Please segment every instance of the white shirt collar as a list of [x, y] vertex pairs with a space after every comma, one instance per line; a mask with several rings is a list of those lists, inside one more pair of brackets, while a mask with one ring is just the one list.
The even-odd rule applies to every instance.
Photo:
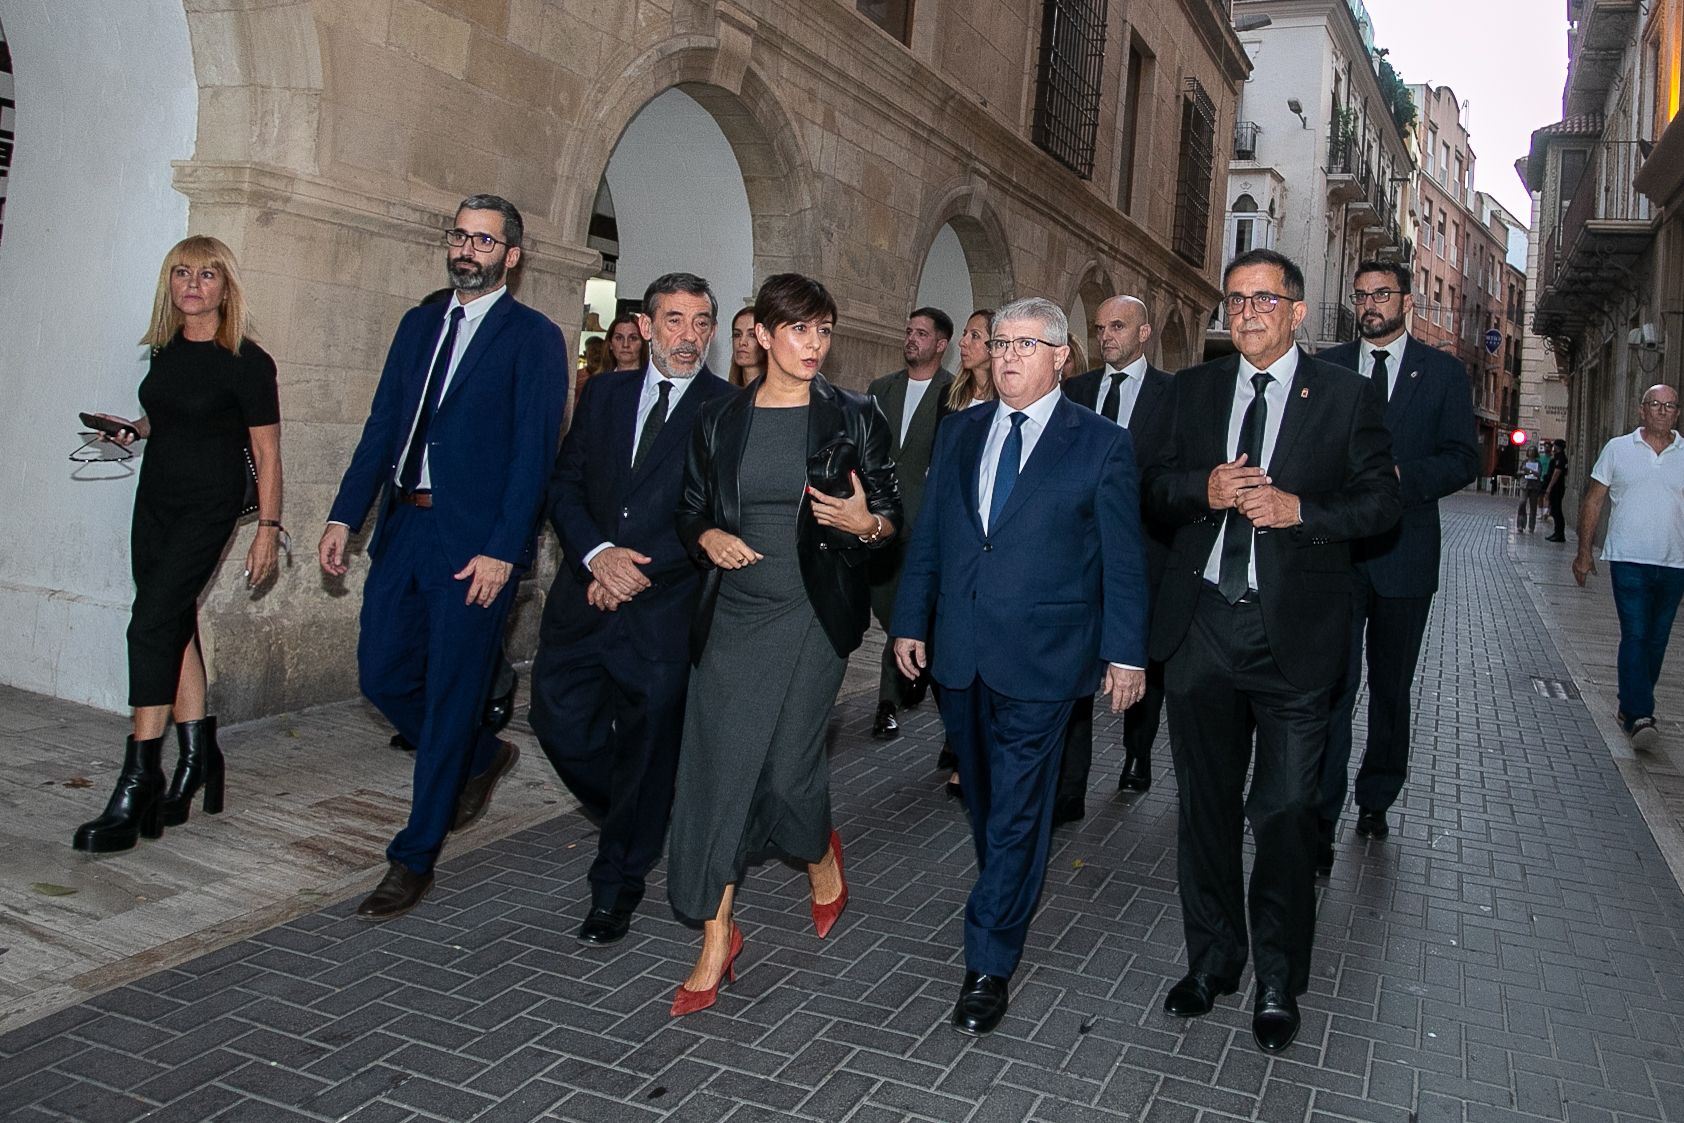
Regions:
[[1297, 370], [1299, 353], [1297, 346], [1291, 346], [1286, 353], [1266, 368], [1258, 368], [1245, 356], [1241, 355], [1240, 374], [1242, 381], [1248, 381], [1261, 370], [1266, 370], [1272, 377], [1275, 383], [1284, 385], [1290, 383]]
[[1404, 352], [1409, 341], [1409, 334], [1406, 330], [1390, 343], [1383, 347], [1377, 347], [1366, 339], [1361, 341], [1359, 352], [1359, 361], [1372, 362], [1372, 357], [1375, 352], [1384, 351], [1389, 355], [1390, 368], [1394, 371], [1400, 369]]
[[505, 284], [490, 292], [464, 303], [455, 297], [450, 300], [444, 314], [448, 318], [449, 308], [462, 307], [464, 321], [475, 321], [485, 316], [499, 299], [507, 292]]
[[1105, 363], [1103, 378], [1109, 379], [1119, 373], [1123, 373], [1134, 379], [1143, 379], [1148, 365], [1146, 357], [1144, 353], [1134, 361], [1121, 368], [1117, 368], [1109, 363]]
[[[1063, 393], [1056, 384], [1047, 394], [1021, 409], [1029, 418], [1042, 428], [1046, 426]], [[1002, 400], [997, 402], [997, 410], [995, 424], [1009, 424], [1009, 418], [1014, 409]]]

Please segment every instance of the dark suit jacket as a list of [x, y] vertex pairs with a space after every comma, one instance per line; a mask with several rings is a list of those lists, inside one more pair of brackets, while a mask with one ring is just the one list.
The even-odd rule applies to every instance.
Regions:
[[[1389, 439], [1372, 386], [1358, 375], [1301, 352], [1267, 471], [1277, 487], [1300, 497], [1302, 524], [1288, 529], [1258, 531], [1254, 542], [1264, 626], [1277, 667], [1291, 683], [1306, 690], [1327, 686], [1345, 665], [1352, 586], [1351, 541], [1383, 532], [1397, 520], [1400, 508]], [[1147, 506], [1153, 517], [1176, 528], [1169, 566], [1156, 600], [1151, 639], [1151, 657], [1168, 661], [1186, 636], [1201, 591], [1204, 570], [1227, 512], [1209, 507], [1207, 487], [1210, 471], [1231, 459], [1225, 443], [1241, 357], [1236, 354], [1177, 373], [1174, 379], [1174, 419], [1165, 453], [1145, 469]]]
[[[678, 534], [673, 516], [683, 484], [685, 454], [693, 426], [705, 403], [738, 391], [706, 369], [696, 374], [672, 410], [649, 453], [634, 473], [631, 466], [637, 435], [636, 415], [644, 381], [643, 369], [604, 373], [592, 378], [580, 394], [548, 487], [548, 513], [562, 547], [563, 565], [551, 589], [545, 613], [546, 641], [570, 643], [598, 633], [604, 641], [622, 644], [645, 659], [681, 662], [688, 658], [687, 629], [701, 585], [701, 575]], [[611, 613], [589, 606], [585, 593], [592, 579], [584, 556], [604, 541], [637, 550], [652, 560], [640, 567], [652, 585]]]
[[[1172, 374], [1149, 364], [1127, 426], [1133, 441], [1137, 465], [1142, 468], [1159, 457], [1168, 440], [1172, 413]], [[1150, 584], [1155, 591], [1162, 578], [1173, 536], [1172, 530], [1149, 518], [1142, 511]], [[1062, 384], [1065, 394], [1078, 404], [1097, 412], [1099, 408], [1099, 392], [1104, 380], [1104, 366], [1069, 379]]]
[[928, 482], [926, 510], [909, 545], [890, 635], [929, 642], [933, 658], [931, 676], [945, 687], [966, 688], [978, 677], [996, 692], [1028, 701], [1064, 701], [1094, 694], [1106, 662], [1145, 667], [1147, 586], [1134, 453], [1129, 432], [1060, 397], [996, 524], [984, 535], [978, 508], [981, 456], [998, 404], [982, 403], [952, 416], [940, 426]]
[[[1397, 468], [1402, 517], [1389, 531], [1353, 544], [1353, 556], [1380, 595], [1395, 597], [1428, 597], [1438, 589], [1441, 534], [1437, 500], [1470, 484], [1478, 473], [1479, 456], [1469, 380], [1464, 365], [1454, 356], [1409, 337], [1392, 394], [1384, 409], [1384, 420], [1392, 438], [1392, 454]], [[1359, 369], [1360, 342], [1354, 341], [1321, 352], [1319, 358], [1353, 370]]]
[[925, 485], [938, 424], [950, 413], [946, 399], [953, 375], [942, 368], [933, 376], [906, 431], [904, 443], [900, 437], [909, 378], [905, 369], [875, 379], [867, 390], [889, 424], [891, 454], [895, 462], [905, 527], [894, 543], [872, 555], [870, 570], [872, 584], [879, 587], [879, 614], [885, 619], [892, 610], [892, 601], [905, 551], [922, 506]]
[[[678, 534], [693, 558], [706, 569], [702, 591], [690, 632], [691, 662], [701, 659], [723, 576], [700, 546], [700, 537], [711, 528], [738, 534], [741, 523], [739, 472], [763, 375], [735, 394], [706, 404], [692, 432], [685, 467], [685, 478], [676, 513]], [[846, 460], [862, 479], [869, 509], [896, 527], [895, 536], [905, 532], [887, 423], [873, 401], [865, 395], [832, 386], [821, 374], [812, 380], [808, 417], [808, 481], [822, 489], [832, 450], [847, 445]], [[815, 614], [837, 654], [845, 658], [860, 644], [869, 622], [868, 546], [857, 536], [818, 525], [807, 492], [802, 492], [797, 520], [797, 554], [804, 586]], [[877, 549], [894, 540], [892, 536], [873, 545]]]
[[[432, 515], [452, 564], [459, 568], [478, 554], [526, 567], [529, 563], [547, 477], [554, 458], [566, 405], [570, 359], [562, 334], [549, 319], [505, 293], [485, 315], [441, 400], [428, 430], [428, 469], [435, 502]], [[381, 515], [368, 551], [376, 559], [382, 551], [385, 516], [393, 506], [394, 478], [404, 455], [449, 303], [412, 308], [402, 319], [389, 350], [365, 426], [328, 517], [358, 532], [377, 495], [382, 497]]]

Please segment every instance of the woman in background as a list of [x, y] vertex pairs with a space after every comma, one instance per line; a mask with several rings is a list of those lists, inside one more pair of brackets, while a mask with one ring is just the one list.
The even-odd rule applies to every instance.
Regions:
[[758, 341], [754, 328], [755, 321], [753, 305], [742, 309], [733, 317], [731, 328], [732, 360], [727, 379], [733, 386], [744, 387], [761, 375], [765, 368], [765, 352]]
[[993, 309], [980, 309], [972, 312], [959, 338], [960, 368], [948, 390], [948, 406], [950, 411], [957, 412], [977, 403], [995, 400], [996, 396], [992, 383], [991, 360], [986, 348], [993, 313]]
[[636, 316], [631, 313], [622, 313], [614, 318], [608, 328], [606, 336], [609, 362], [604, 370], [643, 370], [647, 362], [647, 346], [642, 337]]
[[[197, 632], [197, 600], [211, 578], [241, 515], [246, 492], [248, 447], [255, 472], [259, 519], [244, 562], [247, 587], [257, 588], [274, 575], [283, 528], [280, 423], [275, 362], [251, 337], [246, 304], [232, 252], [216, 238], [194, 235], [169, 250], [160, 273], [150, 328], [141, 342], [152, 347], [151, 365], [137, 392], [144, 414], [133, 422], [100, 414], [126, 427], [108, 438], [124, 445], [147, 438], [133, 512], [130, 556], [136, 589], [127, 636], [132, 728], [118, 780], [102, 815], [76, 829], [73, 846], [94, 853], [130, 849], [140, 837], [159, 838], [164, 827], [185, 824], [193, 798], [203, 788], [206, 814], [221, 812], [224, 795], [224, 762], [215, 734], [215, 718], [206, 714], [207, 679]], [[161, 767], [162, 738], [173, 715], [179, 747], [178, 761], [167, 790]]]

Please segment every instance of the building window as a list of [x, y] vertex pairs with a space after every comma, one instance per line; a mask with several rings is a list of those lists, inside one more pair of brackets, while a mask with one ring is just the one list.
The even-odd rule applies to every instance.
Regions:
[[1243, 194], [1231, 205], [1235, 215], [1234, 226], [1233, 251], [1230, 260], [1249, 251], [1258, 244], [1256, 236], [1258, 221], [1255, 217], [1258, 209], [1254, 198], [1249, 194]]
[[1122, 132], [1118, 142], [1120, 155], [1117, 202], [1118, 208], [1124, 214], [1132, 213], [1136, 159], [1143, 96], [1149, 89], [1149, 78], [1145, 69], [1151, 64], [1144, 53], [1137, 44], [1130, 46], [1122, 112]]
[[1196, 78], [1189, 76], [1185, 79], [1181, 119], [1179, 164], [1173, 242], [1175, 252], [1196, 266], [1203, 266], [1206, 255], [1214, 164], [1215, 107]]
[[856, 0], [857, 10], [904, 44], [909, 44], [912, 19], [913, 0]]
[[1046, 0], [1043, 12], [1037, 80], [1037, 97], [1033, 133], [1033, 142], [1084, 179], [1091, 178], [1098, 125], [1105, 38], [1106, 0]]

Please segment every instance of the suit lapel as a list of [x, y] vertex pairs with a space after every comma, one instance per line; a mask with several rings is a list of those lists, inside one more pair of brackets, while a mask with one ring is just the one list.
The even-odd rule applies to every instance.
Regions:
[[891, 377], [880, 405], [890, 428], [891, 455], [898, 457], [902, 448], [900, 436], [907, 389], [908, 377], [904, 369]]
[[976, 416], [967, 418], [968, 425], [959, 442], [959, 463], [964, 469], [961, 500], [971, 523], [979, 538], [984, 536], [978, 502], [980, 483], [981, 461], [987, 434], [994, 416], [994, 407], [975, 411]]
[[1297, 369], [1288, 392], [1286, 404], [1274, 447], [1268, 459], [1270, 468], [1289, 463], [1290, 451], [1303, 430], [1312, 407], [1320, 401], [1315, 395], [1317, 377], [1313, 369], [1311, 357], [1300, 347]]
[[[648, 455], [633, 474], [629, 482], [634, 487], [639, 484], [652, 468], [688, 440], [695, 416], [705, 398], [705, 389], [700, 380], [718, 380], [705, 367], [692, 377], [692, 382], [672, 408]], [[636, 427], [635, 415], [642, 385], [639, 380], [636, 393], [631, 398], [632, 421], [621, 429], [631, 435], [632, 444], [627, 449], [621, 463], [629, 466], [634, 453], [637, 436], [633, 431]]]
[[612, 435], [609, 445], [615, 472], [623, 476], [629, 473], [638, 435], [636, 414], [642, 394], [644, 375], [618, 385], [610, 402], [608, 422]]
[[1054, 474], [1057, 466], [1071, 447], [1079, 421], [1073, 410], [1080, 408], [1061, 394], [1044, 430], [1023, 467], [998, 519], [990, 528], [990, 535], [996, 534], [1028, 500], [1029, 495]]
[[478, 364], [492, 346], [496, 337], [504, 327], [514, 298], [506, 292], [487, 312], [483, 320], [477, 327], [470, 343], [447, 386], [440, 405], [450, 400], [467, 381]]
[[[938, 371], [929, 382], [906, 428], [905, 442], [895, 441], [895, 452], [897, 456], [907, 447], [923, 447], [926, 456], [933, 439], [940, 402], [951, 379], [944, 371]], [[898, 434], [899, 421], [891, 421], [897, 427], [894, 435]], [[906, 389], [903, 383], [902, 392]], [[904, 410], [904, 399], [901, 408]]]
[[1130, 416], [1129, 427], [1151, 428], [1156, 420], [1157, 413], [1167, 398], [1167, 384], [1164, 380], [1153, 377], [1157, 369], [1148, 365], [1142, 384]]
[[1385, 419], [1389, 429], [1407, 412], [1409, 403], [1418, 389], [1424, 370], [1424, 356], [1420, 353], [1426, 347], [1411, 336], [1404, 350], [1399, 371], [1385, 410]]

